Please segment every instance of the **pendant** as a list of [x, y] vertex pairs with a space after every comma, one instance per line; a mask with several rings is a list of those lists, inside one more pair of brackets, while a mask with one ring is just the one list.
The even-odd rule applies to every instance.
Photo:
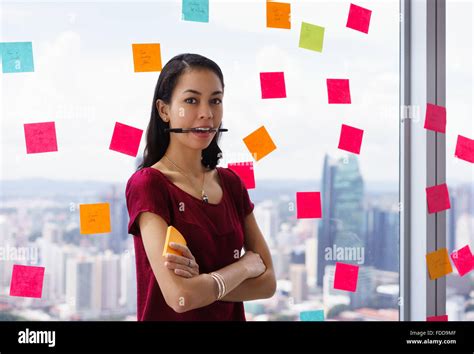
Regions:
[[203, 189], [202, 192], [202, 198], [203, 202], [208, 203], [208, 197], [205, 193]]

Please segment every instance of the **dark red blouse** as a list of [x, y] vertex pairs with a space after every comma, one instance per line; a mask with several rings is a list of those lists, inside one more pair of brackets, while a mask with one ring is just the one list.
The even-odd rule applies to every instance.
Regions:
[[218, 321], [235, 320], [246, 321], [243, 302], [233, 302], [217, 301], [207, 306], [182, 313], [176, 313], [165, 301], [146, 255], [137, 220], [140, 213], [147, 211], [161, 216], [168, 224], [177, 228], [183, 235], [200, 268], [200, 273], [210, 273], [237, 261], [244, 243], [244, 218], [253, 211], [254, 206], [249, 197], [247, 189], [238, 175], [229, 168], [216, 167], [218, 172], [224, 195], [218, 204], [207, 204], [176, 186], [159, 170], [149, 167], [137, 171], [130, 178], [126, 187], [126, 198], [129, 217], [128, 232], [133, 235], [136, 259], [137, 285], [137, 321], [177, 320], [190, 321]]

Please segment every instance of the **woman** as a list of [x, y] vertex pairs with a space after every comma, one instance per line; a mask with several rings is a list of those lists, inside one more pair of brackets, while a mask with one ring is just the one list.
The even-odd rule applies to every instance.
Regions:
[[[253, 214], [253, 204], [243, 183], [237, 174], [228, 168], [216, 167], [221, 154], [218, 144], [221, 131], [173, 133], [165, 129], [202, 127], [221, 128], [223, 109], [222, 104], [224, 89], [223, 75], [218, 65], [211, 60], [196, 54], [181, 54], [171, 59], [162, 69], [156, 86], [151, 116], [146, 135], [146, 144], [143, 163], [128, 181], [126, 189], [127, 206], [130, 218], [129, 233], [134, 235], [137, 277], [137, 317], [139, 321], [152, 320], [245, 320], [243, 301], [272, 297], [275, 291], [276, 283], [270, 253]], [[186, 238], [187, 246], [169, 245], [183, 255], [162, 255], [168, 225], [173, 225]], [[240, 257], [241, 247], [245, 247], [245, 254]]]

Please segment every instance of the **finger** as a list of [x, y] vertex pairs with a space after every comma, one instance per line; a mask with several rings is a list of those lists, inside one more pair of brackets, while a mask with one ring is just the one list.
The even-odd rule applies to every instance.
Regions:
[[178, 251], [180, 251], [183, 256], [190, 259], [194, 260], [194, 257], [187, 246], [172, 242], [170, 243], [170, 247]]
[[189, 272], [184, 270], [178, 269], [176, 269], [174, 270], [175, 274], [176, 274], [180, 276], [188, 278], [192, 278], [194, 276]]
[[[166, 257], [167, 260], [171, 262], [172, 262], [189, 266], [190, 260], [189, 258], [185, 258], [185, 257], [172, 254], [167, 254]], [[193, 264], [197, 263], [193, 260], [191, 260], [191, 263]]]
[[180, 270], [186, 271], [192, 274], [193, 275], [199, 275], [199, 271], [195, 268], [193, 268], [178, 264], [177, 263], [165, 262], [165, 265], [168, 269], [173, 270], [179, 269]]

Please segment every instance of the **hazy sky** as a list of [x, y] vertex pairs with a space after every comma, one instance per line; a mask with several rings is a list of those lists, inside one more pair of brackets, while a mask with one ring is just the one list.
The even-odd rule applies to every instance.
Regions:
[[[364, 179], [397, 183], [399, 141], [398, 122], [399, 0], [373, 1], [357, 1], [358, 5], [373, 9], [369, 35], [345, 28], [350, 1], [292, 1], [292, 30], [265, 28], [265, 1], [210, 1], [210, 22], [205, 24], [181, 21], [181, 1], [143, 2], [24, 3], [2, 2], [1, 41], [33, 41], [35, 73], [0, 74], [2, 105], [1, 134], [2, 179], [15, 179], [34, 176], [61, 179], [126, 181], [133, 171], [135, 159], [108, 149], [116, 121], [146, 130], [155, 86], [159, 73], [134, 73], [131, 43], [160, 43], [163, 65], [174, 55], [185, 52], [199, 53], [216, 61], [223, 70], [226, 87], [224, 101], [224, 124], [230, 131], [224, 134], [220, 144], [225, 156], [220, 165], [226, 167], [228, 162], [251, 161], [251, 156], [241, 139], [264, 124], [277, 146], [277, 150], [254, 164], [256, 178], [321, 178], [324, 153], [342, 155], [337, 148], [341, 123], [364, 129], [364, 139], [359, 160]], [[59, 152], [26, 155], [23, 123], [55, 121]], [[284, 71], [288, 98], [261, 100], [259, 74], [263, 71]], [[462, 50], [463, 58], [452, 62], [455, 73], [472, 86], [472, 32], [468, 41], [464, 35], [456, 38], [463, 43], [450, 43], [452, 50]], [[322, 54], [298, 47], [301, 21], [326, 27]], [[350, 78], [352, 105], [327, 105], [326, 78]], [[462, 109], [448, 107], [448, 116], [455, 112], [469, 122], [473, 116], [464, 114], [468, 100], [455, 95], [452, 101], [459, 100], [465, 104]], [[473, 127], [456, 126], [456, 130], [473, 138]], [[464, 177], [471, 168], [466, 162], [458, 176]], [[458, 19], [468, 16], [471, 23], [472, 15], [461, 10]], [[145, 139], [143, 135], [139, 157], [144, 149]], [[470, 66], [464, 62], [466, 56], [471, 59]], [[463, 20], [456, 20], [456, 26], [462, 25]]]

